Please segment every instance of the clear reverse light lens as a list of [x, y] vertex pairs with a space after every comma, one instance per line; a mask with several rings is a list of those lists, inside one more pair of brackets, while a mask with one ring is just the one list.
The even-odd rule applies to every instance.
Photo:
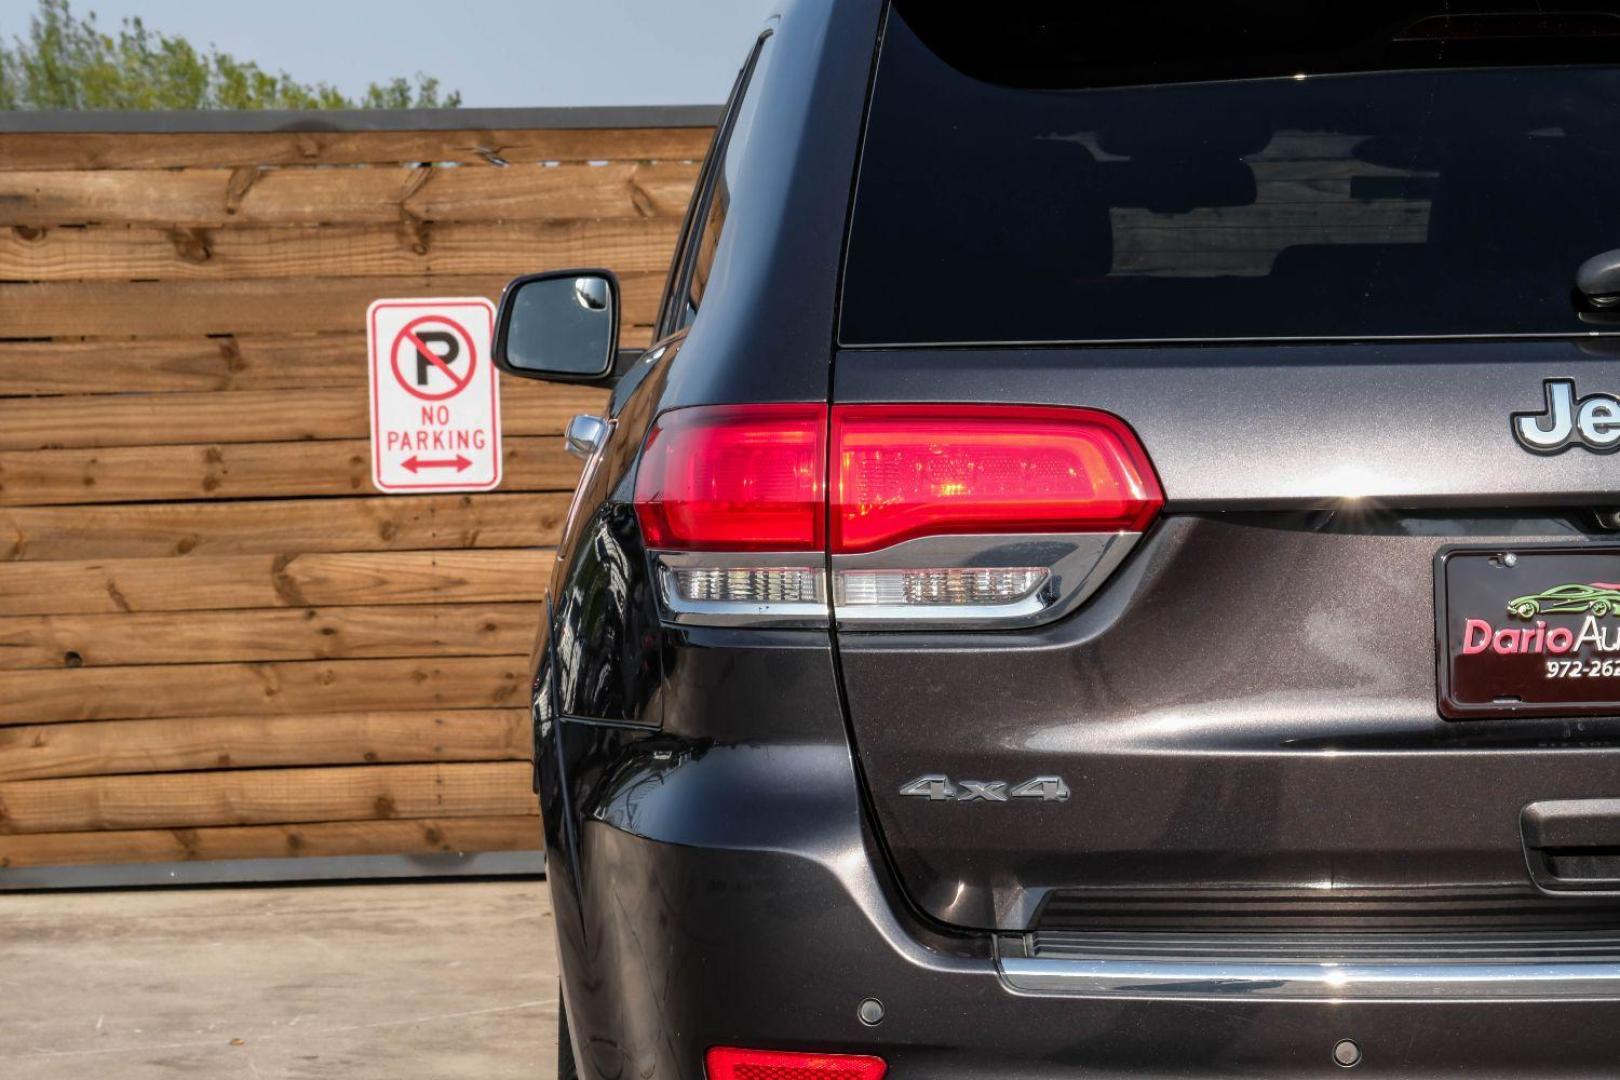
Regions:
[[675, 597], [690, 603], [747, 603], [751, 604], [822, 603], [825, 599], [822, 571], [818, 568], [800, 567], [735, 567], [715, 568], [699, 567], [695, 568], [666, 568]]
[[1018, 568], [963, 568], [844, 570], [837, 573], [837, 601], [840, 606], [983, 607], [1010, 604], [1031, 596], [1051, 574], [1047, 568], [1022, 567]]

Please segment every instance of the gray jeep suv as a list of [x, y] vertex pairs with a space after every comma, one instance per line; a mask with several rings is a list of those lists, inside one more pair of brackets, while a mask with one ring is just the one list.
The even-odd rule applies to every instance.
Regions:
[[496, 359], [511, 374], [612, 387], [607, 415], [576, 419], [569, 438], [587, 462], [559, 554], [534, 675], [535, 750], [563, 975], [565, 1076], [731, 1080], [1219, 1075], [1582, 1076], [1620, 1074], [1620, 465], [1620, 18], [1610, 5], [1090, 5], [808, 0], [770, 20], [741, 73], [698, 185], [648, 349], [618, 351], [618, 284], [603, 270], [535, 275], [512, 283], [498, 319]]

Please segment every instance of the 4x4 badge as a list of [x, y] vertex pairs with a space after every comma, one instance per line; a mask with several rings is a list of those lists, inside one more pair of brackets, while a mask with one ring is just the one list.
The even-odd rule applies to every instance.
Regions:
[[1538, 413], [1523, 412], [1511, 414], [1511, 425], [1514, 436], [1524, 448], [1535, 454], [1552, 455], [1578, 445], [1597, 453], [1610, 453], [1620, 450], [1620, 400], [1613, 395], [1600, 393], [1577, 399], [1574, 382], [1570, 379], [1549, 379], [1544, 382], [1545, 409]]
[[899, 791], [899, 795], [926, 798], [932, 801], [983, 802], [1006, 802], [1012, 799], [1032, 799], [1050, 802], [1065, 802], [1070, 796], [1070, 790], [1059, 776], [1040, 776], [1013, 786], [1007, 781], [989, 781], [965, 780], [953, 782], [948, 776], [935, 774], [920, 777], [903, 785]]

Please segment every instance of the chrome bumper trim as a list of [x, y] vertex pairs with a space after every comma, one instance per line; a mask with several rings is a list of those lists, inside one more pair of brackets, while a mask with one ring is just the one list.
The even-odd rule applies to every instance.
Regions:
[[1569, 958], [1504, 962], [1288, 962], [1234, 959], [1069, 959], [1001, 957], [998, 965], [1004, 985], [1016, 992], [1074, 997], [1188, 998], [1237, 998], [1261, 1000], [1378, 1000], [1620, 998], [1620, 960], [1606, 958], [1587, 961]]

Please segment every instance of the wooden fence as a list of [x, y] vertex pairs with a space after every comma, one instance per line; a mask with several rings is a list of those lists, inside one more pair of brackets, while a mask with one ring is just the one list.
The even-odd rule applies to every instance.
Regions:
[[619, 128], [82, 133], [0, 131], [0, 867], [314, 855], [529, 850], [540, 840], [530, 779], [526, 665], [575, 468], [557, 438], [568, 416], [601, 405], [601, 393], [504, 380], [505, 479], [498, 491], [477, 495], [380, 497], [370, 489], [364, 312], [375, 297], [495, 294], [512, 274], [578, 264], [612, 266], [626, 285], [625, 343], [643, 345], [708, 129], [693, 125]]

